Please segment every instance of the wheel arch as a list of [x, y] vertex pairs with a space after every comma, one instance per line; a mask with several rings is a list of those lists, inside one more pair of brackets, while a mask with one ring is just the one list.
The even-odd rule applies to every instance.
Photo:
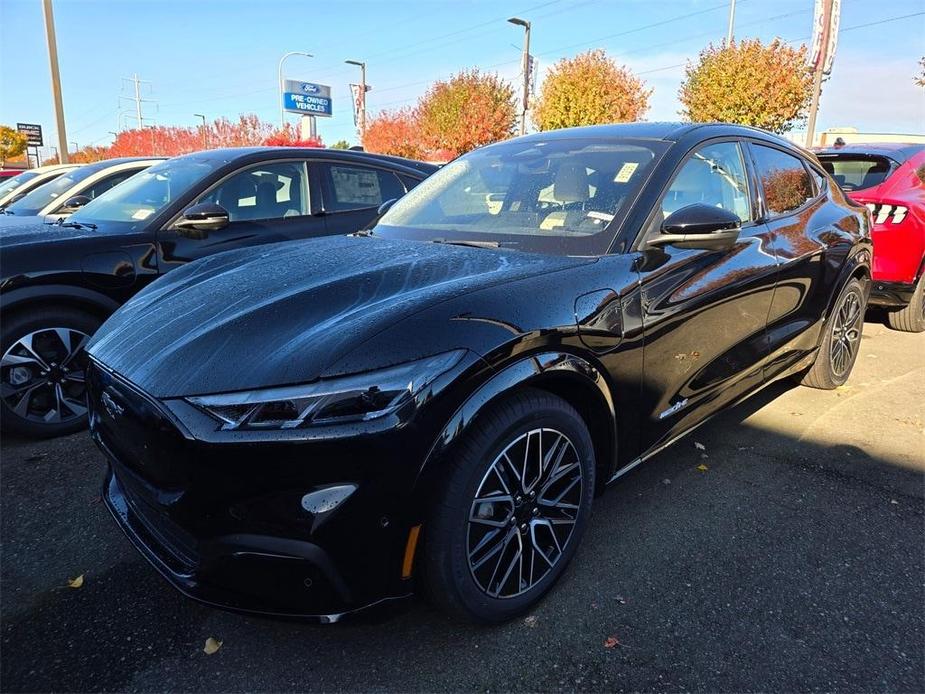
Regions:
[[542, 390], [560, 397], [576, 409], [588, 427], [594, 447], [598, 490], [602, 489], [615, 469], [618, 442], [616, 412], [613, 395], [601, 369], [582, 357], [566, 352], [544, 352], [528, 356], [506, 366], [491, 376], [459, 406], [440, 432], [426, 457], [415, 482], [415, 497], [424, 500], [439, 482], [442, 463], [455, 445], [477, 422], [480, 414], [500, 400], [526, 388]]
[[87, 288], [64, 285], [43, 285], [7, 291], [0, 296], [0, 309], [8, 320], [10, 316], [27, 309], [55, 307], [68, 307], [86, 311], [104, 320], [120, 307], [118, 303], [104, 294]]

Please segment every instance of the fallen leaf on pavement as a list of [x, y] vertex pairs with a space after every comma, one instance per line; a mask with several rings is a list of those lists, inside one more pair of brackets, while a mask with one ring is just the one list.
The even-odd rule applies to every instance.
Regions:
[[699, 471], [704, 472], [708, 470], [709, 469], [707, 465], [705, 464], [699, 464], [696, 469]]
[[605, 648], [610, 649], [614, 648], [621, 645], [619, 639], [615, 635], [611, 635], [605, 640], [603, 644]]
[[77, 577], [68, 581], [68, 585], [70, 588], [77, 589], [81, 588], [84, 582], [84, 575], [82, 574]]
[[534, 628], [536, 627], [538, 620], [537, 616], [531, 615], [524, 618], [524, 623], [527, 627]]
[[699, 442], [694, 442], [694, 445], [696, 449], [703, 451], [706, 449], [705, 445]]
[[204, 654], [211, 655], [217, 652], [222, 646], [223, 642], [216, 639], [212, 637], [208, 637], [206, 641], [203, 650]]

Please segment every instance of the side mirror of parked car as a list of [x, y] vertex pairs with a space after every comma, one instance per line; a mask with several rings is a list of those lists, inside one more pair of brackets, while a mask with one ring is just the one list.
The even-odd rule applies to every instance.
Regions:
[[229, 213], [221, 206], [214, 203], [200, 203], [186, 209], [180, 219], [175, 222], [174, 226], [181, 235], [199, 239], [205, 238], [210, 231], [218, 231], [229, 224]]
[[385, 214], [398, 199], [399, 198], [393, 198], [383, 202], [378, 208], [377, 212], [377, 216], [380, 217]]
[[91, 202], [91, 198], [84, 195], [75, 195], [67, 200], [64, 206], [64, 210], [71, 212], [76, 210], [90, 202]]
[[721, 251], [730, 249], [735, 243], [740, 231], [740, 218], [734, 213], [725, 209], [700, 203], [696, 203], [677, 210], [668, 216], [661, 225], [660, 234], [648, 240], [651, 246], [671, 245], [681, 248]]

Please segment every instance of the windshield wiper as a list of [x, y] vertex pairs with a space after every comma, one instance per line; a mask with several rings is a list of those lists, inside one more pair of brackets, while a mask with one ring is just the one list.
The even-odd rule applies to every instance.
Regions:
[[92, 230], [96, 230], [98, 228], [96, 224], [90, 223], [83, 223], [70, 221], [66, 222], [62, 221], [59, 221], [58, 224], [60, 226], [79, 229], [84, 228], [88, 228]]
[[496, 241], [459, 240], [438, 238], [431, 241], [433, 243], [481, 248], [500, 248], [500, 242]]

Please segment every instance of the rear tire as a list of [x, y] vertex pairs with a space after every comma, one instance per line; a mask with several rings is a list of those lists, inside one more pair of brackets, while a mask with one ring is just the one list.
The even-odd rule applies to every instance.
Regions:
[[917, 283], [910, 303], [902, 309], [888, 313], [887, 318], [889, 325], [893, 330], [916, 333], [925, 331], [925, 273], [922, 274]]
[[824, 332], [814, 363], [801, 380], [802, 385], [820, 389], [831, 390], [843, 385], [848, 379], [855, 363], [860, 346], [867, 300], [867, 296], [859, 280], [854, 277], [846, 284], [837, 300]]
[[50, 438], [75, 432], [84, 428], [87, 422], [85, 384], [86, 354], [82, 347], [102, 322], [97, 316], [73, 308], [44, 308], [16, 314], [4, 322], [0, 336], [0, 428], [4, 432], [32, 438]]
[[575, 553], [590, 516], [594, 489], [595, 461], [590, 433], [580, 415], [564, 400], [543, 391], [529, 389], [498, 403], [480, 416], [455, 449], [442, 490], [425, 525], [424, 579], [427, 592], [439, 608], [467, 620], [484, 623], [502, 623], [531, 608], [556, 582]]

